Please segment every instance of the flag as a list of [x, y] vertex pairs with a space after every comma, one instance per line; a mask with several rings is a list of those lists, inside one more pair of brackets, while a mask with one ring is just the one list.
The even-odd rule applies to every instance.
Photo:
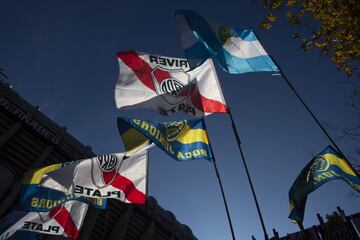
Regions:
[[107, 205], [107, 198], [92, 198], [80, 196], [76, 196], [73, 194], [66, 194], [60, 191], [43, 187], [36, 184], [26, 184], [28, 185], [23, 185], [20, 199], [19, 208], [27, 211], [36, 212], [43, 212], [50, 211], [51, 209], [60, 205], [64, 202], [72, 200], [76, 200], [81, 201], [90, 205], [93, 207], [101, 209], [106, 209]]
[[116, 106], [119, 108], [146, 108], [167, 115], [180, 111], [184, 112], [190, 115], [197, 116], [208, 115], [215, 112], [222, 113], [227, 113], [228, 109], [223, 96], [211, 58], [207, 60], [201, 65], [191, 71], [187, 59], [176, 58], [154, 55], [132, 51], [118, 53], [117, 57], [119, 62], [120, 72], [118, 81], [116, 82], [115, 93]]
[[181, 41], [186, 55], [189, 60], [194, 60], [198, 63], [209, 57], [214, 58], [227, 73], [237, 74], [249, 72], [272, 71], [280, 71], [264, 49], [258, 40], [253, 30], [249, 29], [242, 29], [229, 27], [211, 23], [195, 12], [190, 10], [178, 10], [175, 13]]
[[313, 159], [309, 162], [296, 179], [289, 192], [290, 212], [289, 218], [297, 222], [302, 222], [303, 220], [307, 195], [325, 183], [332, 180], [340, 179], [346, 182], [357, 191], [360, 192], [360, 179], [355, 172], [349, 162], [344, 159], [333, 147], [329, 146]]
[[0, 239], [3, 240], [10, 238], [17, 230], [29, 231], [52, 235], [61, 235], [73, 239], [78, 239], [80, 229], [86, 214], [88, 205], [78, 201], [68, 201], [58, 206], [47, 212], [36, 212], [14, 211], [9, 214], [1, 221], [0, 226], [1, 231], [0, 234]]
[[133, 129], [142, 134], [152, 142], [173, 158], [179, 161], [183, 161], [197, 159], [206, 159], [211, 161], [212, 157], [208, 138], [205, 126], [202, 119], [196, 119], [177, 121], [167, 122], [149, 121], [127, 118], [118, 118], [118, 126], [120, 133], [132, 127]]
[[119, 118], [118, 121], [118, 128], [119, 132], [124, 144], [126, 152], [126, 156], [129, 156], [136, 152], [144, 150], [154, 146], [154, 144], [149, 142], [151, 141], [145, 136], [139, 132], [129, 124], [125, 123], [119, 125]]
[[40, 183], [41, 186], [61, 191], [67, 194], [73, 194], [76, 196], [84, 196], [92, 198], [114, 198], [127, 203], [145, 204], [146, 194], [147, 151], [141, 151], [128, 157], [124, 153], [120, 153], [101, 155], [87, 159], [78, 161], [75, 163], [42, 175]]
[[26, 172], [24, 177], [23, 182], [20, 200], [19, 207], [24, 210], [34, 212], [44, 211], [48, 211], [66, 201], [75, 200], [81, 201], [90, 205], [95, 208], [106, 209], [107, 203], [107, 199], [97, 198], [92, 198], [80, 196], [76, 196], [73, 194], [66, 194], [60, 191], [43, 187], [39, 185], [41, 181], [42, 176], [46, 173], [48, 173], [69, 165], [76, 163], [78, 161], [71, 161], [73, 162], [68, 162], [56, 164], [38, 169], [33, 170]]

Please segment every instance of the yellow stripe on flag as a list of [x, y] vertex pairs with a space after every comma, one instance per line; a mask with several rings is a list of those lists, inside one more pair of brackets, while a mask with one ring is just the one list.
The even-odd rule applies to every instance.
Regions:
[[186, 130], [185, 128], [182, 133], [176, 140], [181, 143], [184, 144], [191, 144], [195, 142], [202, 142], [206, 144], [208, 144], [208, 140], [206, 132], [204, 129], [192, 129], [188, 126], [186, 126]]
[[140, 149], [146, 145], [150, 142], [148, 138], [146, 138], [143, 134], [139, 133], [136, 129], [132, 128], [130, 128], [130, 129], [123, 133], [121, 136], [123, 140], [127, 154], [128, 155], [130, 155]]
[[329, 160], [331, 164], [336, 166], [338, 167], [344, 172], [350, 175], [355, 176], [356, 176], [356, 174], [349, 165], [344, 159], [338, 157], [338, 156], [328, 153], [323, 155], [324, 157], [325, 158]]
[[32, 171], [28, 172], [25, 174], [23, 183], [26, 184], [39, 184], [41, 180], [43, 175], [47, 173], [61, 168], [61, 164], [55, 164], [42, 168]]

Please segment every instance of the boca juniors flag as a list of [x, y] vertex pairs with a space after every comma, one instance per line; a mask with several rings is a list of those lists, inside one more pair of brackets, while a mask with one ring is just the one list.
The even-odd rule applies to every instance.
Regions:
[[88, 159], [77, 161], [77, 163], [66, 166], [59, 169], [42, 175], [41, 186], [61, 191], [67, 194], [73, 194], [76, 196], [83, 196], [93, 198], [114, 198], [127, 203], [145, 204], [146, 194], [146, 183], [147, 161], [148, 159], [146, 150], [135, 153], [128, 158], [124, 153], [101, 155]]
[[92, 198], [81, 196], [76, 196], [73, 194], [66, 194], [60, 191], [48, 188], [42, 187], [36, 184], [28, 184], [23, 186], [20, 200], [20, 204], [19, 208], [27, 211], [36, 212], [45, 212], [50, 210], [67, 201], [74, 200], [81, 201], [88, 204], [93, 207], [101, 209], [106, 209], [107, 203], [107, 198]]
[[116, 106], [119, 108], [147, 108], [165, 115], [169, 115], [178, 111], [182, 111], [190, 115], [197, 116], [207, 115], [215, 112], [222, 113], [227, 113], [228, 111], [217, 77], [212, 60], [208, 59], [200, 66], [190, 71], [187, 59], [176, 58], [154, 55], [132, 51], [118, 53], [117, 57], [119, 62], [120, 72], [118, 81], [116, 82], [115, 95]]
[[68, 201], [58, 206], [47, 212], [32, 212], [16, 211], [12, 212], [2, 219], [0, 225], [1, 232], [0, 239], [3, 240], [10, 238], [15, 232], [20, 230], [25, 231], [29, 231], [52, 235], [61, 235], [73, 239], [78, 239], [80, 229], [86, 214], [88, 205], [78, 201]]
[[[137, 131], [132, 131], [134, 137], [136, 138], [139, 132], [160, 148], [166, 153], [176, 160], [181, 161], [200, 159], [206, 159], [211, 161], [212, 157], [208, 138], [205, 126], [202, 119], [195, 119], [179, 121], [165, 122], [149, 121], [127, 118], [118, 118], [118, 126], [120, 134], [127, 132], [132, 133], [128, 130], [132, 128]], [[128, 139], [132, 137], [128, 135]]]
[[307, 199], [307, 195], [314, 191], [327, 182], [338, 179], [344, 181], [354, 188], [353, 189], [360, 193], [360, 179], [348, 161], [346, 161], [333, 147], [329, 146], [320, 153], [306, 165], [294, 182], [289, 192], [290, 212], [289, 218], [297, 222], [303, 222], [305, 207]]
[[118, 125], [120, 124], [120, 126], [118, 127], [120, 135], [123, 141], [125, 148], [126, 152], [126, 156], [129, 156], [140, 151], [142, 151], [150, 148], [154, 146], [154, 143], [150, 143], [150, 140], [145, 136], [141, 133], [139, 132], [129, 124], [125, 123], [126, 124], [121, 124], [121, 121], [119, 124], [119, 118], [118, 120]]

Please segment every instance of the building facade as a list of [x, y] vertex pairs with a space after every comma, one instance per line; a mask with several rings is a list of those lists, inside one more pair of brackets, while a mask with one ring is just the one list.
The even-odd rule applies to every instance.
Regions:
[[[46, 165], [91, 157], [95, 155], [91, 148], [82, 144], [67, 132], [66, 128], [59, 126], [39, 111], [39, 107], [34, 107], [23, 99], [7, 84], [0, 82], [0, 200], [0, 218], [16, 207], [21, 189], [21, 179], [26, 171]], [[100, 210], [89, 207], [80, 235], [80, 239], [101, 240], [105, 239], [114, 240], [171, 240], [191, 240], [196, 239], [190, 228], [178, 222], [173, 214], [161, 208], [153, 197], [149, 197], [146, 205], [142, 206], [125, 204], [115, 200], [110, 200], [106, 210]], [[62, 238], [39, 234], [38, 239], [60, 239]]]

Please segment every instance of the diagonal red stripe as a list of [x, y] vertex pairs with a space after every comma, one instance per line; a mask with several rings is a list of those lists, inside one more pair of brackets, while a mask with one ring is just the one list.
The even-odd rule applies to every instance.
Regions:
[[117, 175], [114, 180], [111, 184], [114, 187], [119, 189], [124, 192], [126, 198], [129, 202], [139, 204], [145, 204], [146, 195], [142, 192], [136, 188], [136, 187], [131, 180], [117, 173]]
[[105, 184], [108, 185], [113, 179], [114, 175], [118, 174], [117, 173], [115, 169], [109, 172], [103, 172], [103, 179]]
[[[76, 226], [72, 219], [70, 214], [66, 208], [64, 207], [62, 207], [62, 208], [58, 214], [54, 216], [54, 219], [63, 227], [67, 237], [74, 239], [78, 239], [79, 233], [79, 231]], [[52, 211], [50, 211], [50, 216], [52, 215]], [[56, 209], [55, 207], [54, 210]]]
[[129, 52], [118, 52], [117, 57], [121, 60], [130, 68], [131, 68], [139, 80], [146, 86], [154, 91], [155, 91], [155, 87], [153, 82], [151, 78], [151, 73], [153, 69], [151, 68], [149, 64], [137, 55], [136, 52], [132, 51], [127, 51]]
[[153, 73], [157, 81], [160, 83], [164, 80], [167, 79], [171, 78], [171, 76], [169, 72], [167, 71], [165, 71], [159, 68], [157, 68]]
[[217, 112], [222, 113], [228, 113], [229, 111], [228, 107], [224, 104], [219, 101], [207, 98], [201, 95], [196, 84], [192, 84], [191, 89], [191, 101], [194, 106], [198, 109], [205, 113]]

